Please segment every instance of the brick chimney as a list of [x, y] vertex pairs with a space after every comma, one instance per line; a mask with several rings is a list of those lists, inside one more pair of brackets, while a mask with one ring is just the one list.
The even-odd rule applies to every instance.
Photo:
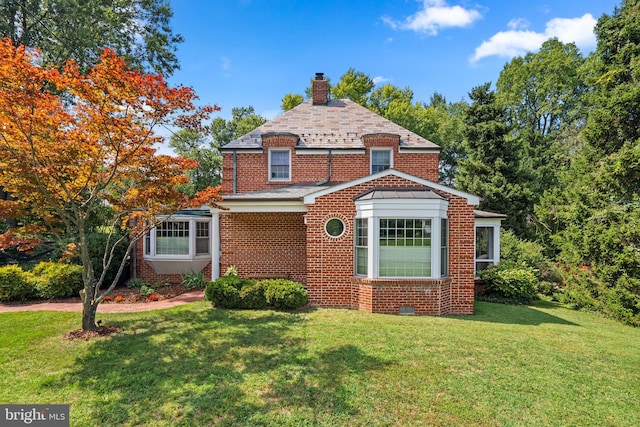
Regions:
[[324, 73], [318, 72], [312, 82], [312, 105], [326, 105], [329, 99], [328, 92], [328, 81], [324, 79]]

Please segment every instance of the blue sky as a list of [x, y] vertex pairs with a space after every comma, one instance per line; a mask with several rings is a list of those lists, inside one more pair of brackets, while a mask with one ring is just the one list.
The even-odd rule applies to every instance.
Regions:
[[414, 101], [428, 101], [434, 92], [442, 93], [450, 102], [467, 98], [467, 93], [475, 86], [490, 81], [495, 83], [503, 67], [512, 57], [537, 50], [543, 41], [554, 36], [565, 42], [575, 42], [586, 56], [596, 45], [592, 27], [602, 14], [611, 14], [620, 0], [384, 0], [374, 1], [354, 0], [290, 1], [268, 0], [172, 0], [173, 13], [172, 28], [186, 38], [177, 51], [181, 67], [169, 80], [173, 83], [193, 87], [203, 103], [215, 103], [223, 109], [219, 115], [228, 120], [233, 107], [253, 105], [257, 113], [271, 119], [280, 113], [280, 102], [285, 93], [303, 93], [316, 72], [323, 72], [336, 83], [350, 66], [367, 74], [382, 84], [387, 82], [403, 88], [409, 86], [414, 92]]

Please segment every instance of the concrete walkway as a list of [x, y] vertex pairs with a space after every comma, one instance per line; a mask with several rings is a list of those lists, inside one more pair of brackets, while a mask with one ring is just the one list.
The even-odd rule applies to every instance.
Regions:
[[[97, 310], [98, 313], [116, 313], [139, 312], [169, 308], [186, 304], [191, 302], [204, 301], [204, 294], [202, 290], [194, 290], [182, 294], [170, 299], [152, 302], [126, 303], [100, 303]], [[9, 312], [34, 311], [54, 311], [77, 312], [82, 312], [82, 302], [40, 302], [42, 303], [8, 304], [0, 304], [0, 313]]]

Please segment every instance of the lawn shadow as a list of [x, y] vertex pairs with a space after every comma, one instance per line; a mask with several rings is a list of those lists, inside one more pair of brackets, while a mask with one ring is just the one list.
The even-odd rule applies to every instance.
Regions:
[[557, 309], [558, 305], [554, 303], [546, 301], [536, 301], [530, 305], [515, 305], [476, 301], [474, 308], [474, 314], [471, 316], [460, 316], [459, 318], [465, 320], [509, 324], [533, 325], [550, 324], [555, 324], [575, 326], [580, 326], [575, 323], [541, 310]]
[[306, 320], [306, 312], [242, 311], [211, 309], [196, 309], [187, 307], [128, 316], [134, 319], [108, 322], [124, 327], [124, 332], [107, 338], [92, 341], [71, 370], [61, 381], [86, 391], [87, 398], [76, 411], [83, 413], [96, 425], [131, 425], [165, 423], [172, 425], [254, 424], [267, 414], [285, 414], [293, 409], [308, 418], [327, 414], [346, 419], [358, 409], [348, 405], [348, 395], [341, 384], [348, 375], [365, 375], [370, 370], [385, 366], [380, 360], [365, 354], [357, 347], [348, 346], [311, 351], [302, 331]]

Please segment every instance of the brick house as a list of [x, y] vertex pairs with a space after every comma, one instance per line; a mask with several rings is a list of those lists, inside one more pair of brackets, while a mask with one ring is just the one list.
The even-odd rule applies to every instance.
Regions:
[[377, 313], [446, 315], [473, 313], [475, 271], [499, 261], [499, 230], [503, 215], [473, 210], [480, 200], [477, 196], [438, 184], [438, 146], [349, 100], [331, 100], [328, 95], [328, 83], [319, 72], [312, 84], [313, 98], [286, 112], [222, 148], [224, 210], [183, 211], [155, 229], [136, 248], [134, 275], [152, 281], [160, 279], [179, 281], [181, 272], [201, 271], [214, 280], [234, 265], [242, 277], [284, 277], [302, 283], [308, 290], [310, 303], [316, 306], [359, 309]]

